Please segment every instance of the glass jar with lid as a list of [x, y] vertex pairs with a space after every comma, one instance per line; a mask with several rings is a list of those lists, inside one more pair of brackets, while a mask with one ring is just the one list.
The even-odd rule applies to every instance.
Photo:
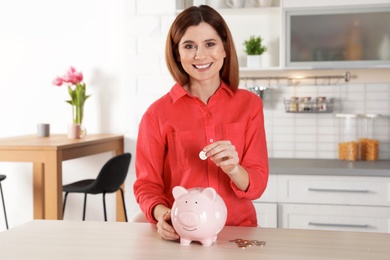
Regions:
[[338, 159], [341, 160], [355, 161], [359, 160], [359, 150], [358, 131], [359, 127], [358, 126], [358, 114], [337, 114], [336, 117], [340, 118], [339, 123], [339, 128], [340, 136], [339, 134], [338, 155]]
[[361, 116], [361, 125], [360, 123], [361, 131], [360, 129], [361, 135], [359, 139], [360, 151], [360, 156], [362, 160], [375, 161], [379, 159], [379, 141], [376, 137], [375, 129], [375, 125], [380, 115], [374, 114], [367, 114]]

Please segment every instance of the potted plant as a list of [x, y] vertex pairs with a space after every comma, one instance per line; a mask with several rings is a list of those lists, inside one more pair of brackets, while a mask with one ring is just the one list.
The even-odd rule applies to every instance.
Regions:
[[248, 56], [247, 57], [247, 66], [250, 67], [260, 67], [261, 65], [261, 60], [260, 58], [263, 53], [267, 50], [266, 46], [263, 45], [262, 42], [263, 39], [259, 36], [255, 37], [257, 36], [251, 35], [253, 36], [250, 36], [249, 40], [245, 40], [243, 44], [245, 47], [244, 51], [245, 51]]

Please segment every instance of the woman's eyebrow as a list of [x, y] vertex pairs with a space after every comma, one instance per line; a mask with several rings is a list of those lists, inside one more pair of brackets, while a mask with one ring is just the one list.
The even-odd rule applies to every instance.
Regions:
[[183, 46], [183, 44], [194, 43], [194, 41], [190, 40], [186, 40], [181, 43]]
[[[192, 40], [186, 40], [181, 43], [183, 44], [194, 43], [194, 41]], [[208, 39], [204, 40], [204, 42], [213, 42], [217, 40], [213, 38]]]

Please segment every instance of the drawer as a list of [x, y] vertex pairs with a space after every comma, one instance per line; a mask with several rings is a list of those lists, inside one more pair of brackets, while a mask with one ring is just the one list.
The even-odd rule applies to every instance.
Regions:
[[264, 203], [254, 202], [254, 206], [256, 210], [256, 213], [259, 227], [276, 228], [277, 226], [277, 204], [275, 203]]
[[377, 232], [390, 233], [390, 208], [384, 207], [342, 206], [320, 205], [283, 204], [280, 204], [278, 210], [279, 216], [279, 227], [284, 228], [310, 229], [323, 230], [353, 231], [364, 232]]
[[343, 176], [319, 176], [297, 175], [292, 176], [288, 175], [278, 175], [278, 202], [285, 203], [304, 203], [327, 204], [350, 205], [385, 206], [390, 206], [390, 178], [386, 177], [365, 177]]

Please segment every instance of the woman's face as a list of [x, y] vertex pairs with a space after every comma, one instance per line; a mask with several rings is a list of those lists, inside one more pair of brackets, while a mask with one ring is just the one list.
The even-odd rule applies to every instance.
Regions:
[[226, 55], [222, 41], [216, 31], [207, 23], [203, 22], [196, 26], [189, 26], [179, 43], [178, 47], [180, 58], [179, 58], [183, 68], [189, 75], [191, 79], [200, 81], [218, 78], [219, 81], [219, 72], [223, 65], [224, 59]]

